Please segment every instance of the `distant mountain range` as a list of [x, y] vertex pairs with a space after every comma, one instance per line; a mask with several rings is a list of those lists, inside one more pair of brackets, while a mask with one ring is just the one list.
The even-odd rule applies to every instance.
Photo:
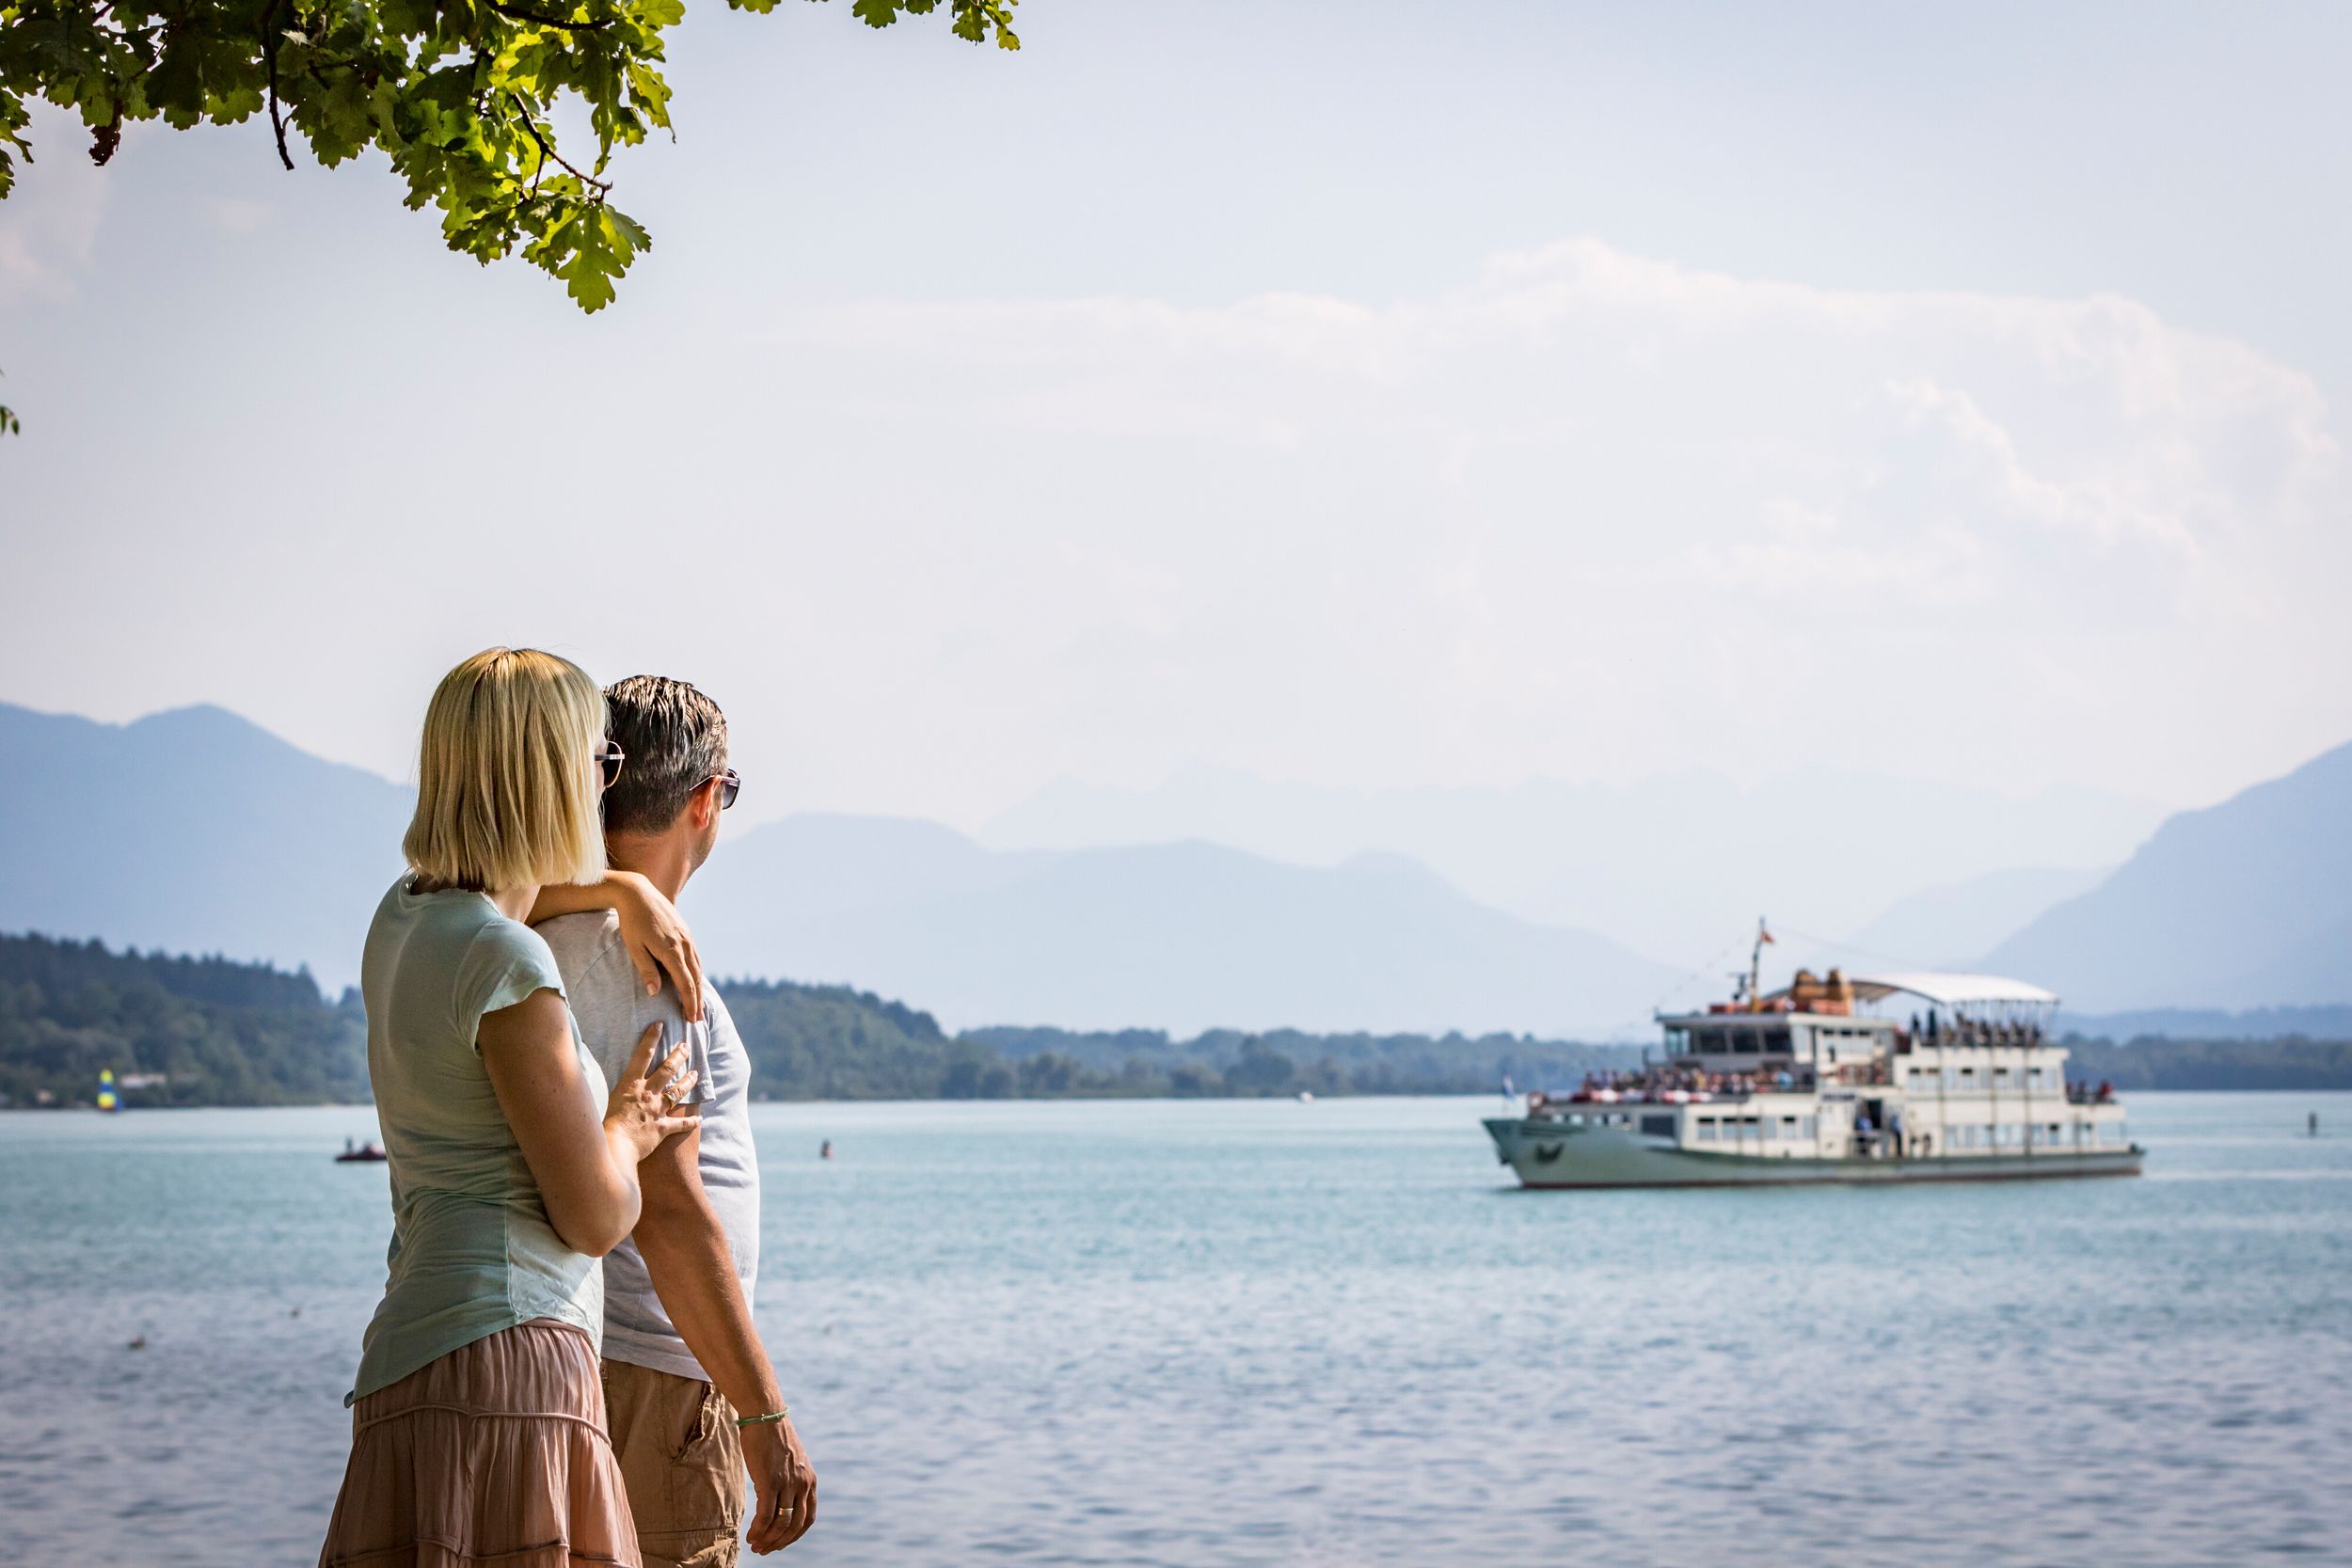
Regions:
[[[1684, 968], [1721, 949], [1761, 912], [1785, 927], [1843, 941], [1887, 913], [1897, 899], [2015, 867], [2112, 866], [2133, 851], [2166, 816], [2155, 802], [2068, 786], [2015, 797], [1902, 776], [1898, 753], [1885, 773], [1816, 770], [1746, 786], [1715, 773], [1691, 770], [1619, 784], [1536, 780], [1510, 787], [1338, 788], [1271, 780], [1195, 765], [1145, 790], [1057, 783], [985, 826], [977, 836], [994, 848], [1069, 848], [1201, 839], [1298, 863], [1335, 864], [1367, 848], [1407, 856], [1430, 867], [1477, 901], [1535, 922], [1604, 932], [1636, 951]], [[2047, 906], [1979, 891], [1911, 909], [1894, 951], [1915, 966], [1980, 953]], [[1988, 926], [1989, 904], [2014, 918]]]
[[1842, 943], [1850, 963], [1871, 961], [1918, 968], [1964, 969], [2053, 905], [2095, 888], [2112, 868], [2093, 869], [2019, 867], [1931, 887], [1899, 899]]
[[[1203, 843], [1058, 853], [993, 853], [934, 824], [809, 815], [753, 828], [730, 839], [688, 893], [687, 909], [721, 973], [852, 985], [910, 999], [954, 1028], [988, 1023], [1200, 1030], [1207, 1027], [1416, 1030], [1534, 1030], [1588, 1037], [1637, 1030], [1675, 974], [1594, 934], [1543, 927], [1481, 907], [1411, 862], [1370, 856], [1331, 870], [1301, 869]], [[15, 762], [0, 775], [0, 927], [308, 966], [330, 989], [354, 980], [368, 916], [398, 868], [410, 792], [373, 774], [313, 758], [222, 708], [187, 708], [118, 726], [0, 705], [0, 740]]]
[[1476, 904], [1422, 866], [1392, 857], [1361, 856], [1332, 869], [1305, 869], [1201, 842], [1072, 851], [993, 853], [936, 824], [806, 815], [752, 830], [722, 848], [689, 891], [689, 917], [707, 931], [718, 964], [786, 963], [796, 979], [846, 982], [915, 999], [954, 1028], [992, 1022], [1049, 1022], [1074, 1029], [1154, 1028], [1185, 1035], [1215, 1026], [1347, 1031], [1532, 1031], [1588, 1039], [1647, 1033], [1648, 1009], [1678, 976], [1599, 936], [1525, 921]]
[[332, 988], [356, 978], [359, 949], [376, 902], [402, 867], [400, 842], [412, 808], [411, 792], [366, 770], [323, 761], [217, 706], [191, 706], [117, 725], [0, 705], [0, 931], [34, 930], [170, 951], [305, 964]]
[[[1621, 945], [1616, 923], [1542, 921], [1494, 908], [1413, 858], [1360, 853], [1311, 867], [1200, 840], [1052, 849], [992, 848], [929, 822], [807, 814], [731, 835], [685, 900], [717, 972], [851, 986], [902, 997], [956, 1029], [1004, 1023], [1073, 1028], [1511, 1031], [1585, 1038], [1646, 1037], [1653, 1005], [1703, 999], [1721, 983]], [[0, 705], [0, 927], [306, 965], [331, 990], [354, 979], [368, 914], [397, 869], [409, 791], [371, 773], [314, 758], [218, 707], [187, 708], [117, 726]], [[1784, 895], [1734, 906], [1759, 862], [1747, 860], [1710, 935], [1787, 910], [1878, 869], [1877, 920], [1836, 928], [1857, 946], [1923, 966], [1964, 958], [2053, 986], [2079, 1012], [2315, 1005], [2352, 1002], [2352, 746], [2213, 808], [2171, 817], [2113, 873], [2026, 869], [1963, 877], [1900, 897], [1914, 840], [1945, 834], [1947, 822], [1868, 819], [1868, 832], [1795, 845]], [[1704, 901], [1716, 832], [1696, 826], [1651, 879], [1679, 879], [1676, 897]], [[2070, 806], [2031, 809], [2030, 846], [2063, 865]], [[1991, 832], [1964, 791], [1956, 797], [1969, 843]], [[2074, 850], [2126, 850], [2113, 822]], [[1632, 875], [1613, 847], [1597, 884]], [[2232, 1033], [2202, 1015], [2194, 1033]]]
[[2053, 907], [1990, 950], [1981, 964], [1990, 971], [2044, 977], [2077, 1009], [2097, 1012], [2157, 1006], [2243, 1008], [2352, 1001], [2352, 745], [2345, 745], [2209, 809], [2176, 814], [2137, 853], [2093, 889]]

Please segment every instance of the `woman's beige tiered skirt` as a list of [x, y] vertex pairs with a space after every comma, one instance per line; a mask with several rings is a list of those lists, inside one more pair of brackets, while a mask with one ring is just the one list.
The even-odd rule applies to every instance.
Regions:
[[444, 1355], [400, 1381], [356, 1402], [353, 1449], [320, 1559], [321, 1568], [567, 1568], [583, 1563], [638, 1568], [640, 1559], [623, 1479], [608, 1438], [596, 1349], [577, 1328], [542, 1320], [510, 1328]]

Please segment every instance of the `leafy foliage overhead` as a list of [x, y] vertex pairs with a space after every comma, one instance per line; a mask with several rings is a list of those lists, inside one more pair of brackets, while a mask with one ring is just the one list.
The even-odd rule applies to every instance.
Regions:
[[[16, 154], [30, 162], [27, 101], [38, 98], [78, 110], [92, 133], [91, 158], [103, 166], [114, 155], [124, 122], [159, 119], [179, 129], [268, 115], [280, 160], [292, 170], [296, 141], [329, 167], [377, 148], [407, 183], [409, 208], [437, 208], [449, 247], [486, 262], [516, 253], [560, 279], [585, 311], [602, 308], [649, 236], [609, 200], [608, 166], [615, 150], [671, 127], [670, 90], [660, 72], [664, 30], [683, 19], [683, 0], [0, 0], [0, 198], [12, 188]], [[956, 37], [1016, 50], [1011, 0], [853, 0], [853, 14], [873, 28], [945, 8]], [[584, 102], [596, 147], [591, 158], [560, 148], [551, 113], [567, 92]], [[767, 13], [778, 0], [727, 0], [734, 8]]]

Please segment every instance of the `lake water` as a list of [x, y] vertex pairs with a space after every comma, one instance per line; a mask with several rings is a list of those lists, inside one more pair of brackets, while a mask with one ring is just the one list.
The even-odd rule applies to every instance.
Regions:
[[[814, 1565], [1144, 1564], [2000, 1563], [2141, 1565], [2352, 1560], [2352, 1095], [2145, 1095], [2134, 1100], [2134, 1133], [2154, 1149], [2142, 1180], [1909, 1189], [1519, 1194], [1487, 1150], [1480, 1100], [760, 1106], [767, 1200], [758, 1317], [821, 1479], [819, 1525], [780, 1561]], [[344, 1137], [373, 1133], [367, 1110], [0, 1115], [0, 1560], [32, 1565], [311, 1563], [348, 1447], [343, 1394], [379, 1285], [388, 1219], [383, 1168], [330, 1164]]]

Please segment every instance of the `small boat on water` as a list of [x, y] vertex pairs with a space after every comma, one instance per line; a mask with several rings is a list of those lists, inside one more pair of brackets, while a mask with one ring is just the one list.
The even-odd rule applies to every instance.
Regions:
[[[1528, 1189], [1919, 1182], [2137, 1175], [2146, 1151], [2130, 1141], [2124, 1108], [2108, 1086], [2066, 1082], [2068, 1051], [2046, 1037], [2058, 997], [2036, 985], [1995, 976], [1944, 973], [1799, 974], [1786, 990], [1757, 995], [1756, 958], [1735, 999], [1694, 1013], [1657, 1015], [1664, 1033], [1665, 1060], [1631, 1073], [1595, 1075], [1567, 1094], [1529, 1093], [1522, 1115], [1485, 1120], [1499, 1155]], [[1911, 1009], [1908, 1024], [1869, 1010], [1891, 1000]]]
[[343, 1151], [335, 1156], [336, 1163], [384, 1163], [388, 1158], [387, 1153], [380, 1144], [372, 1141], [362, 1144], [356, 1144], [347, 1139]]

